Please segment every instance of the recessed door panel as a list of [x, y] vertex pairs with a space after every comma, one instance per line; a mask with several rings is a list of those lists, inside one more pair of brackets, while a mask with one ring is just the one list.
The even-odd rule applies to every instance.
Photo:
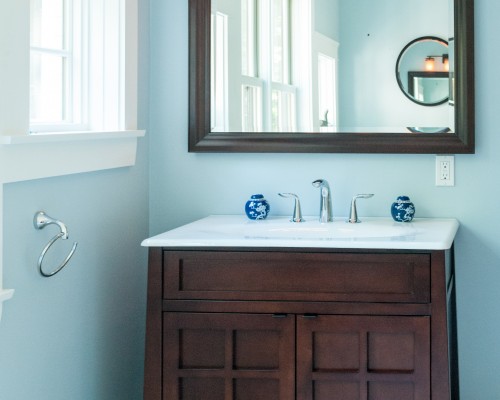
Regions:
[[294, 315], [275, 318], [271, 315], [254, 314], [187, 313], [164, 313], [163, 386], [163, 400], [293, 400], [295, 391], [295, 319]]
[[389, 400], [428, 400], [430, 396], [430, 317], [341, 316], [319, 315], [316, 319], [298, 317], [297, 324], [297, 400], [344, 400], [348, 399]]

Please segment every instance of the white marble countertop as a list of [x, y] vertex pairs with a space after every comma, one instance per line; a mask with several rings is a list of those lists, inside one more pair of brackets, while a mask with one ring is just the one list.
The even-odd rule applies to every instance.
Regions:
[[445, 250], [451, 247], [459, 226], [457, 219], [427, 218], [417, 218], [409, 223], [394, 222], [391, 218], [365, 217], [360, 224], [347, 224], [344, 218], [337, 218], [331, 223], [320, 224], [316, 217], [305, 217], [305, 223], [291, 223], [288, 217], [269, 217], [264, 220], [252, 221], [243, 215], [213, 215], [144, 240], [141, 246], [152, 247], [250, 247], [263, 248], [276, 247], [299, 248], [342, 248], [375, 249], [432, 250]]

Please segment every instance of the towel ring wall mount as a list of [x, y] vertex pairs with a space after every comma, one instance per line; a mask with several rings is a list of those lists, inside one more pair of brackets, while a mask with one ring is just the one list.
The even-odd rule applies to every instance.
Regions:
[[33, 222], [35, 229], [39, 230], [44, 228], [48, 225], [54, 224], [58, 226], [61, 231], [51, 239], [43, 249], [38, 259], [38, 266], [40, 274], [44, 277], [50, 277], [61, 271], [69, 261], [73, 255], [77, 247], [78, 243], [74, 242], [71, 250], [69, 253], [59, 266], [51, 272], [45, 272], [42, 267], [42, 264], [45, 256], [50, 247], [59, 239], [67, 240], [69, 237], [66, 225], [62, 222], [49, 216], [43, 211], [38, 211], [34, 216]]

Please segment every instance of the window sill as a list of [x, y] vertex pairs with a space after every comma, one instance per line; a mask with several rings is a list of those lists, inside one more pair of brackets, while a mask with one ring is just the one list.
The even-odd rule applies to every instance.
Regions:
[[0, 321], [2, 314], [2, 303], [13, 297], [14, 289], [3, 289], [2, 283], [3, 251], [3, 184], [22, 181], [123, 167], [135, 166], [137, 147], [137, 138], [145, 136], [145, 131], [139, 130], [116, 132], [74, 132], [47, 134], [39, 134], [12, 136], [0, 136]]
[[67, 132], [47, 134], [41, 134], [6, 136], [0, 136], [0, 182], [5, 183], [36, 179], [129, 166], [135, 165], [137, 142], [137, 138], [145, 135], [145, 131], [139, 130], [131, 130], [115, 132]]
[[36, 133], [28, 135], [0, 136], [0, 144], [21, 144], [40, 143], [55, 142], [78, 141], [114, 139], [121, 139], [135, 137], [143, 137], [146, 131], [136, 130], [126, 130], [124, 131], [108, 131], [104, 132], [86, 131], [64, 132]]

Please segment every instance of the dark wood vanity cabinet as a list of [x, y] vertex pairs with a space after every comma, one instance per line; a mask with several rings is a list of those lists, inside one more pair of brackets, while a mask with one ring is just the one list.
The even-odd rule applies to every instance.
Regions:
[[455, 328], [454, 277], [452, 251], [437, 251], [309, 250], [285, 249], [268, 251], [223, 249], [188, 250], [165, 248], [150, 248], [145, 383], [145, 400], [373, 400], [429, 400], [458, 399]]

